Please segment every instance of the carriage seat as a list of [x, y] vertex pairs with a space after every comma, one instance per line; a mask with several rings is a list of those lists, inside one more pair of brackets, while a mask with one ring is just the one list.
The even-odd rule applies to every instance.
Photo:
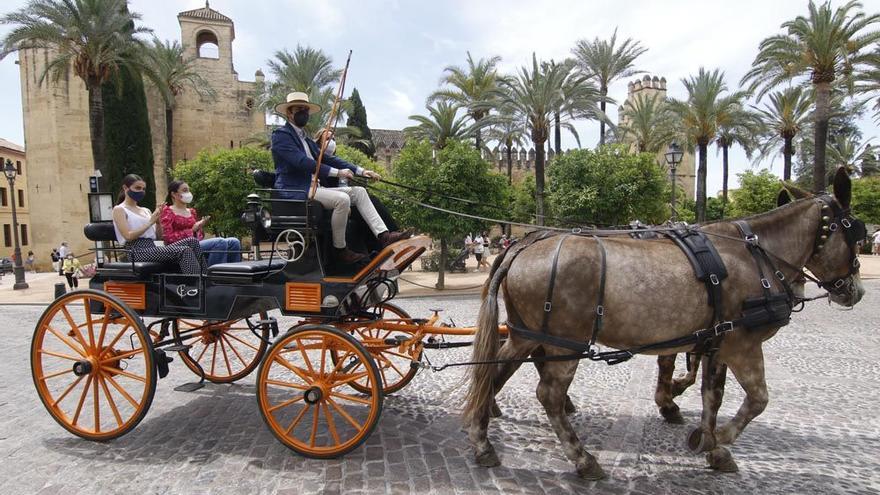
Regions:
[[283, 269], [285, 265], [285, 261], [277, 259], [270, 260], [242, 261], [241, 262], [216, 264], [208, 267], [207, 276], [213, 279], [232, 279], [236, 281], [254, 281], [274, 271]]
[[329, 221], [331, 214], [329, 210], [325, 212], [323, 205], [313, 200], [293, 200], [281, 198], [280, 191], [274, 190], [276, 177], [275, 173], [270, 171], [254, 170], [253, 175], [255, 183], [259, 186], [270, 190], [269, 203], [271, 207], [273, 230], [284, 230], [288, 228], [300, 229], [311, 228], [323, 231], [330, 231]]
[[[130, 276], [133, 274], [144, 276], [159, 273], [180, 273], [180, 266], [175, 262], [117, 262], [104, 261], [98, 268], [103, 274], [112, 275]], [[84, 228], [84, 234], [87, 239], [97, 242], [109, 242], [112, 246], [117, 247], [117, 241], [115, 232], [112, 221], [88, 223]], [[106, 254], [112, 254], [111, 251]]]

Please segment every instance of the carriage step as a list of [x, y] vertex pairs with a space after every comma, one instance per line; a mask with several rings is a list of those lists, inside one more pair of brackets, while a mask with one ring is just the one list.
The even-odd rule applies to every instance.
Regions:
[[190, 383], [186, 383], [181, 385], [174, 388], [175, 391], [186, 392], [193, 392], [204, 387], [204, 382], [192, 382]]
[[183, 352], [188, 350], [193, 346], [186, 344], [176, 344], [164, 348], [165, 351], [176, 352]]
[[398, 335], [391, 338], [386, 338], [384, 341], [385, 345], [396, 345], [394, 346], [400, 345], [410, 340], [410, 338], [406, 336], [402, 335]]

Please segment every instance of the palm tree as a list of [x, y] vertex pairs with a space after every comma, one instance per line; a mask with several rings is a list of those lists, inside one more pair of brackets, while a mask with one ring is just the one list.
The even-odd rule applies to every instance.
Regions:
[[[501, 57], [495, 56], [485, 59], [481, 58], [476, 62], [468, 50], [467, 55], [467, 67], [447, 66], [444, 70], [445, 74], [441, 80], [441, 84], [447, 84], [449, 88], [435, 91], [428, 99], [428, 105], [437, 101], [443, 101], [456, 104], [467, 109], [467, 113], [475, 123], [479, 123], [495, 105], [492, 96], [495, 92], [501, 77], [497, 71], [497, 65], [501, 62]], [[480, 129], [477, 127], [475, 136], [476, 140], [476, 149], [481, 150], [482, 142]]]
[[471, 138], [475, 134], [478, 123], [470, 123], [470, 117], [466, 114], [459, 116], [458, 112], [461, 107], [446, 101], [439, 101], [434, 106], [426, 105], [427, 115], [410, 115], [410, 119], [415, 121], [419, 124], [403, 129], [407, 136], [414, 139], [429, 141], [436, 150], [443, 149], [449, 140], [462, 140]]
[[754, 107], [765, 131], [760, 149], [759, 157], [764, 158], [777, 153], [781, 147], [784, 159], [784, 167], [783, 180], [787, 181], [791, 180], [793, 148], [793, 140], [803, 128], [809, 124], [810, 110], [812, 103], [809, 92], [798, 86], [771, 93], [769, 95], [770, 102], [761, 109]]
[[[617, 28], [608, 42], [597, 37], [593, 41], [583, 40], [578, 41], [572, 51], [581, 70], [596, 81], [602, 98], [599, 103], [602, 114], [605, 114], [608, 88], [612, 82], [618, 79], [630, 77], [644, 72], [634, 69], [634, 60], [647, 51], [638, 41], [628, 38], [617, 47]], [[605, 145], [605, 122], [600, 119], [600, 145]]]
[[321, 105], [324, 110], [333, 100], [335, 96], [331, 85], [340, 79], [341, 70], [333, 68], [332, 59], [321, 50], [305, 46], [297, 45], [292, 53], [286, 49], [276, 51], [273, 59], [266, 61], [273, 81], [265, 84], [259, 90], [261, 107], [270, 110], [276, 105], [284, 101], [287, 93], [297, 91], [309, 94], [310, 100]]
[[719, 124], [724, 122], [727, 114], [738, 109], [738, 102], [745, 98], [745, 93], [741, 92], [725, 95], [727, 87], [724, 81], [724, 73], [717, 69], [710, 73], [701, 67], [697, 75], [681, 80], [689, 94], [687, 100], [669, 99], [670, 109], [676, 116], [684, 136], [689, 144], [697, 147], [699, 159], [697, 178], [696, 218], [697, 222], [705, 221], [706, 204], [707, 148], [717, 136]]
[[166, 171], [173, 166], [172, 158], [173, 140], [173, 113], [176, 106], [176, 98], [188, 88], [193, 90], [202, 97], [213, 100], [216, 96], [216, 91], [211, 87], [210, 83], [200, 75], [195, 66], [195, 57], [184, 58], [185, 47], [177, 41], [163, 41], [154, 37], [152, 44], [148, 49], [146, 60], [150, 68], [148, 78], [154, 85], [162, 96], [165, 107], [165, 117], [166, 139], [164, 154]]
[[83, 81], [88, 92], [90, 137], [94, 166], [105, 177], [109, 176], [105, 153], [102, 85], [112, 78], [118, 82], [123, 68], [142, 74], [144, 68], [141, 59], [143, 43], [136, 35], [151, 31], [134, 23], [141, 18], [139, 14], [128, 11], [126, 0], [31, 0], [26, 7], [0, 17], [0, 23], [15, 26], [1, 41], [0, 59], [17, 50], [45, 49], [50, 57], [39, 78], [40, 85], [49, 77], [55, 84], [73, 68], [73, 73]]
[[872, 57], [871, 49], [880, 39], [880, 30], [869, 31], [875, 23], [880, 23], [880, 14], [865, 16], [858, 1], [851, 1], [833, 10], [829, 1], [818, 6], [811, 0], [809, 4], [809, 14], [781, 24], [786, 33], [765, 38], [759, 45], [759, 52], [753, 63], [753, 68], [743, 77], [742, 84], [750, 83], [750, 90], [760, 89], [759, 98], [771, 89], [800, 76], [807, 76], [813, 85], [815, 97], [814, 134], [813, 190], [818, 193], [825, 190], [826, 152], [832, 83], [841, 77], [849, 81], [858, 77]]
[[717, 134], [715, 140], [716, 145], [722, 154], [722, 218], [728, 201], [729, 155], [729, 148], [737, 144], [744, 149], [747, 158], [751, 159], [752, 154], [756, 147], [757, 137], [760, 132], [761, 124], [756, 115], [745, 108], [741, 99], [740, 101], [731, 102], [726, 111], [719, 113]]
[[494, 125], [488, 129], [487, 136], [487, 141], [496, 141], [499, 149], [502, 145], [505, 149], [507, 168], [508, 184], [512, 184], [512, 154], [514, 145], [521, 147], [526, 137], [526, 131], [523, 119], [515, 114], [514, 110], [506, 106], [502, 106], [499, 111], [499, 115], [496, 117]]
[[637, 151], [657, 153], [676, 137], [672, 113], [665, 101], [660, 95], [655, 93], [651, 95], [637, 94], [635, 98], [626, 103], [622, 111], [623, 122], [616, 130], [619, 142], [632, 141], [636, 146]]
[[[502, 80], [497, 95], [503, 105], [508, 105], [514, 113], [525, 119], [525, 124], [535, 149], [536, 199], [536, 215], [538, 224], [543, 226], [544, 216], [544, 190], [545, 144], [548, 139], [551, 119], [555, 113], [572, 115], [596, 102], [600, 99], [599, 92], [590, 85], [584, 84], [587, 78], [563, 64], [539, 64], [534, 53], [531, 66], [521, 67], [515, 76]], [[562, 122], [561, 126], [570, 131], [574, 129], [570, 122]]]
[[871, 176], [877, 173], [875, 158], [875, 152], [876, 148], [870, 144], [870, 139], [861, 144], [858, 139], [851, 137], [843, 137], [828, 147], [827, 152], [829, 163], [834, 171], [840, 167], [845, 167], [848, 173], [863, 176]]

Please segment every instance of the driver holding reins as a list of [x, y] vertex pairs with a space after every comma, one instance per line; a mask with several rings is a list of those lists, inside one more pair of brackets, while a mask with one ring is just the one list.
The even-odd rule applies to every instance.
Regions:
[[[318, 145], [307, 135], [304, 129], [311, 113], [320, 111], [321, 106], [310, 102], [306, 93], [293, 91], [287, 95], [287, 101], [276, 106], [275, 111], [286, 118], [287, 123], [273, 132], [271, 142], [271, 150], [276, 172], [275, 189], [286, 189], [280, 192], [281, 198], [303, 200], [307, 199], [320, 150]], [[318, 186], [314, 198], [325, 207], [333, 210], [331, 218], [332, 240], [337, 259], [344, 264], [355, 263], [364, 259], [366, 255], [355, 252], [346, 247], [345, 233], [351, 205], [356, 207], [383, 248], [393, 243], [411, 236], [410, 232], [391, 232], [381, 218], [363, 187], [338, 187], [330, 188]], [[324, 153], [318, 178], [336, 177], [348, 180], [356, 175], [376, 180], [381, 177], [376, 173], [357, 166], [330, 154]]]

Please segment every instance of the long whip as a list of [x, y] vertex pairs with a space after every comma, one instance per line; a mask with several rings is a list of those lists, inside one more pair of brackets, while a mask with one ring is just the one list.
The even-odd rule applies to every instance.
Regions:
[[316, 163], [315, 171], [312, 180], [309, 195], [309, 200], [314, 199], [319, 181], [319, 173], [326, 147], [329, 140], [322, 138], [332, 129], [335, 134], [338, 117], [338, 111], [345, 85], [348, 70], [352, 53], [350, 49], [347, 59], [333, 105], [331, 108], [330, 114], [321, 136], [320, 150]]

